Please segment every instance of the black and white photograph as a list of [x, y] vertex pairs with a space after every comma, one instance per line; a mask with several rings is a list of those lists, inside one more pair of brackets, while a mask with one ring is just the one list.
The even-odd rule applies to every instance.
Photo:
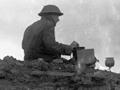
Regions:
[[0, 90], [120, 90], [120, 28], [120, 0], [0, 0]]

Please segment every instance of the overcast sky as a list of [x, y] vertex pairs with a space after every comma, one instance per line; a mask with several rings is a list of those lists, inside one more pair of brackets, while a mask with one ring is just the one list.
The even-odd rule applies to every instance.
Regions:
[[21, 44], [23, 36], [23, 34], [28, 25], [32, 24], [32, 23], [40, 18], [37, 14], [40, 12], [44, 5], [50, 4], [54, 4], [57, 5], [64, 14], [61, 18], [60, 16], [60, 22], [57, 24], [56, 29], [56, 40], [62, 43], [69, 44], [74, 40], [75, 40], [80, 43], [80, 46], [84, 46], [89, 49], [90, 48], [94, 48], [95, 52], [95, 56], [100, 60], [101, 65], [103, 65], [104, 67], [105, 57], [114, 57], [115, 61], [115, 65], [112, 69], [112, 71], [119, 72], [120, 72], [119, 68], [120, 62], [120, 29], [120, 0], [0, 0], [0, 58], [2, 59], [4, 56], [9, 55], [13, 56], [18, 59], [23, 60], [23, 51], [21, 48]]

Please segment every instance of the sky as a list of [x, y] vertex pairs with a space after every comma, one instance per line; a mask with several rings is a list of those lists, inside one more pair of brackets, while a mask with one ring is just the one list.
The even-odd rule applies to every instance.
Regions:
[[105, 67], [105, 61], [106, 57], [114, 57], [115, 62], [115, 66], [112, 69], [112, 71], [120, 73], [119, 67], [120, 63], [120, 29], [120, 0], [0, 0], [0, 52], [0, 58], [3, 59], [6, 55], [12, 56], [20, 60], [23, 60], [24, 53], [21, 47], [21, 44], [24, 32], [27, 27], [34, 22], [40, 19], [38, 15], [39, 11], [40, 12], [44, 5], [51, 4], [57, 5], [64, 14], [64, 15], [60, 17], [60, 21], [57, 25], [55, 29], [56, 33], [56, 39], [57, 41], [65, 44], [69, 44], [73, 41], [75, 40], [75, 41], [79, 42], [80, 46], [84, 46], [87, 50], [88, 49], [94, 48], [96, 58], [100, 60], [100, 64]]

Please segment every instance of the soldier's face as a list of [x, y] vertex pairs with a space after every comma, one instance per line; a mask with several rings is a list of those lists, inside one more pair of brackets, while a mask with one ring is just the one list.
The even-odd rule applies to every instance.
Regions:
[[52, 15], [53, 18], [56, 24], [59, 20], [59, 16], [57, 15]]

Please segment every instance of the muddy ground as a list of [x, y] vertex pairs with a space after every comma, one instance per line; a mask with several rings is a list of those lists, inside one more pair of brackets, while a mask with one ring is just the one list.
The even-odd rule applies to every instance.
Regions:
[[97, 70], [92, 68], [87, 69], [85, 72], [78, 75], [76, 72], [74, 65], [69, 63], [70, 64], [63, 63], [62, 61], [58, 60], [54, 60], [53, 62], [49, 63], [46, 62], [42, 60], [36, 60], [32, 62], [27, 62], [19, 60], [17, 60], [13, 57], [11, 56], [7, 56], [2, 59], [4, 60], [0, 60], [0, 90], [120, 90], [120, 74], [115, 73], [108, 71]]

